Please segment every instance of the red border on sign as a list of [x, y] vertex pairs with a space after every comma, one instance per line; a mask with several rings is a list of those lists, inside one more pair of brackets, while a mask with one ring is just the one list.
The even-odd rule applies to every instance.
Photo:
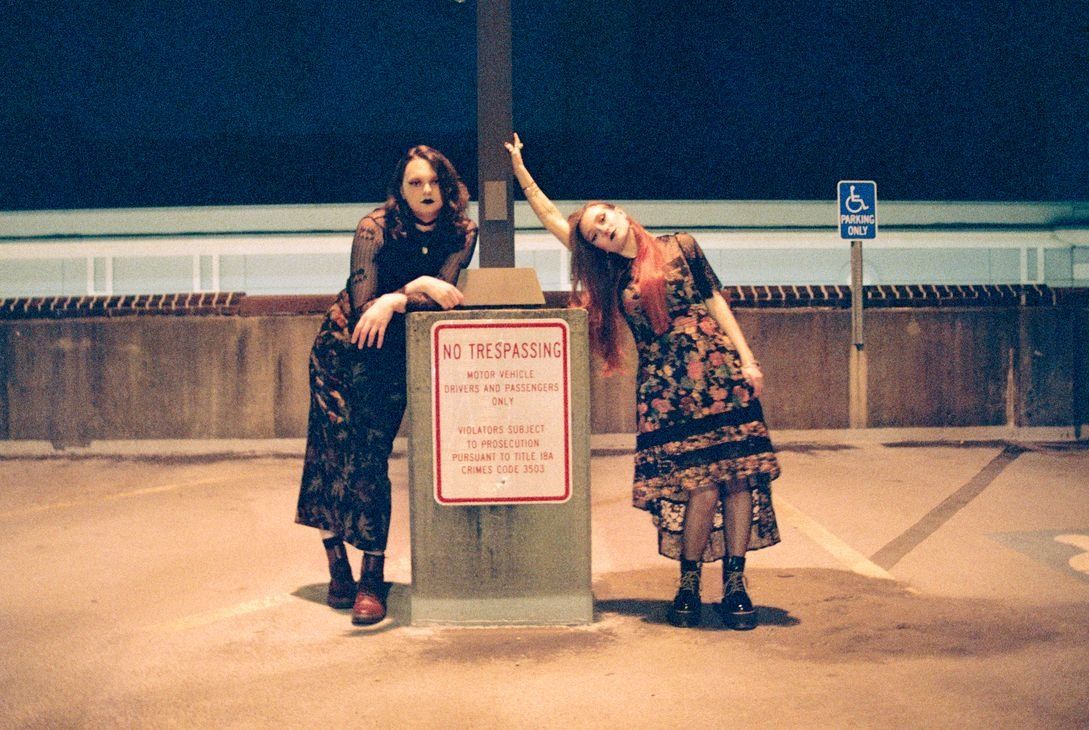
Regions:
[[[569, 353], [569, 327], [564, 320], [552, 321], [528, 322], [523, 320], [510, 322], [496, 321], [485, 323], [464, 322], [437, 322], [432, 329], [432, 351], [433, 431], [434, 496], [437, 502], [444, 505], [461, 504], [510, 504], [533, 503], [558, 503], [568, 501], [571, 495], [571, 455], [569, 398], [570, 394], [569, 374], [570, 370]], [[439, 401], [441, 392], [438, 362], [439, 355], [438, 336], [440, 330], [452, 329], [540, 328], [558, 327], [562, 332], [563, 372], [564, 476], [564, 492], [562, 496], [544, 497], [476, 498], [451, 498], [442, 496], [441, 430]]]

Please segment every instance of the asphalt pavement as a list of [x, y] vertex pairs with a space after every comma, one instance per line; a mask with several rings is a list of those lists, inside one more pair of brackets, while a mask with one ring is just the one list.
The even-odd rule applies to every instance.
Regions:
[[[1085, 442], [1018, 440], [990, 430], [954, 432], [785, 432], [777, 434], [784, 475], [772, 486], [783, 542], [750, 554], [748, 575], [761, 626], [750, 632], [729, 632], [711, 611], [698, 629], [675, 629], [664, 618], [676, 584], [676, 564], [657, 556], [649, 516], [630, 507], [631, 437], [596, 437], [592, 464], [592, 533], [595, 621], [589, 626], [536, 628], [414, 627], [407, 621], [410, 584], [406, 454], [393, 458], [394, 514], [386, 577], [393, 582], [388, 620], [370, 629], [351, 626], [348, 613], [325, 606], [326, 563], [315, 531], [292, 524], [301, 465], [301, 442], [114, 442], [58, 452], [45, 443], [0, 443], [0, 683], [0, 727], [515, 727], [795, 726], [800, 727], [1086, 727], [1089, 721], [1089, 447]], [[716, 601], [722, 591], [717, 565], [704, 568], [704, 600]]]

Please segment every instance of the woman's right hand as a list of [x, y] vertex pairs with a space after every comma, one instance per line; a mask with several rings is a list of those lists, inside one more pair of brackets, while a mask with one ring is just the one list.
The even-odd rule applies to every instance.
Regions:
[[519, 135], [515, 132], [513, 136], [512, 142], [506, 142], [504, 145], [510, 155], [511, 159], [512, 167], [516, 168], [524, 167], [521, 150], [524, 144], [520, 141]]
[[390, 299], [391, 294], [379, 297], [363, 312], [352, 333], [351, 342], [361, 349], [365, 347], [372, 347], [381, 348], [384, 342], [384, 337], [390, 321], [395, 310]]
[[459, 305], [464, 299], [462, 292], [453, 285], [439, 278], [430, 276], [422, 276], [409, 283], [405, 288], [406, 293], [422, 292], [436, 302], [442, 309], [447, 310]]

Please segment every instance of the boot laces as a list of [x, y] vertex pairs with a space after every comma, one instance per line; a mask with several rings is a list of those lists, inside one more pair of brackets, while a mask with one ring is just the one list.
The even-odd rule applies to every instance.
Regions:
[[679, 588], [680, 590], [698, 594], [700, 591], [700, 578], [699, 574], [695, 572], [685, 573], [681, 575]]
[[746, 593], [747, 583], [744, 573], [740, 572], [733, 572], [728, 574], [725, 584], [725, 594], [739, 593]]

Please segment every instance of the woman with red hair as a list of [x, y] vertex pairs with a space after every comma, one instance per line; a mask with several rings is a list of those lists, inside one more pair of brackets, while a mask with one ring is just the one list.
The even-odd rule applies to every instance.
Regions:
[[573, 301], [588, 310], [591, 350], [602, 359], [606, 373], [621, 365], [620, 318], [626, 319], [638, 351], [637, 392], [637, 446], [633, 494], [633, 506], [650, 512], [659, 535], [659, 554], [681, 561], [680, 586], [667, 616], [673, 625], [691, 627], [701, 622], [700, 575], [702, 563], [723, 559], [723, 597], [718, 607], [726, 625], [734, 629], [754, 629], [757, 619], [745, 585], [744, 570], [746, 551], [777, 544], [779, 536], [770, 496], [770, 483], [780, 472], [758, 398], [763, 388], [763, 374], [720, 290], [722, 286], [695, 240], [688, 233], [654, 237], [616, 205], [591, 201], [566, 219], [535, 183], [523, 162], [518, 134], [506, 146], [517, 179], [540, 222], [572, 252]]

